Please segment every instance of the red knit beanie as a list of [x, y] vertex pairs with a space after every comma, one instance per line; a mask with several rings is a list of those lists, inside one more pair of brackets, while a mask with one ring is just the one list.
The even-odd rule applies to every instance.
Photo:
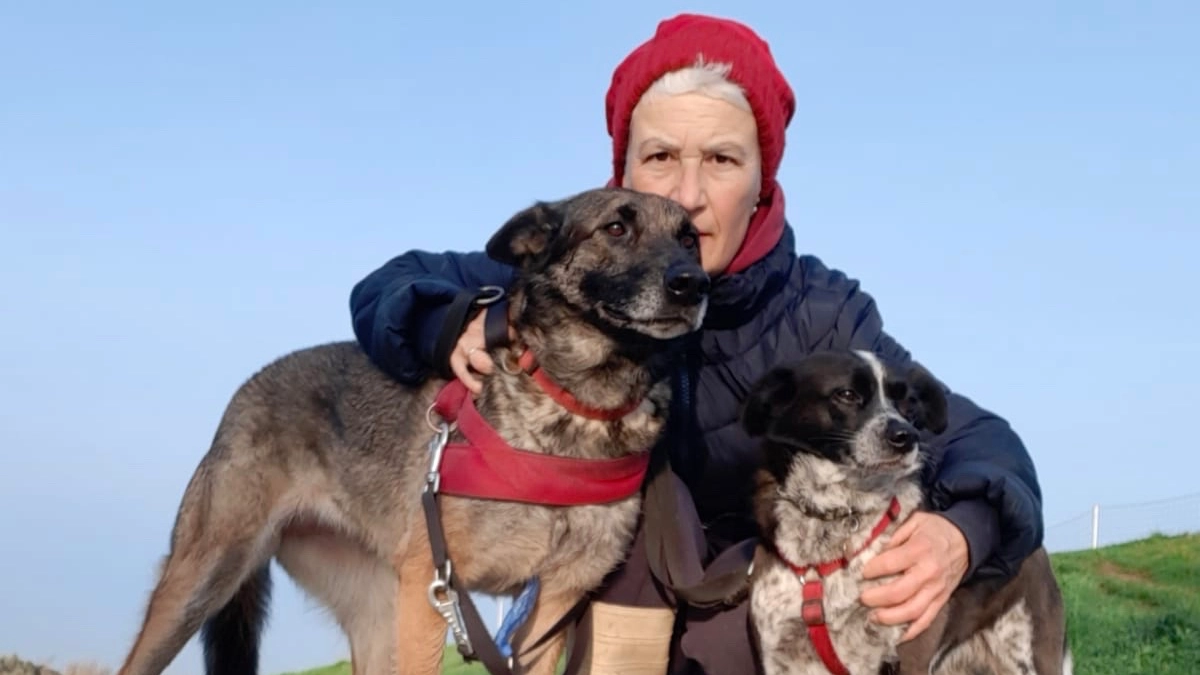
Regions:
[[680, 14], [659, 24], [654, 36], [631, 52], [616, 68], [606, 98], [606, 114], [608, 131], [613, 140], [613, 171], [615, 185], [622, 184], [632, 111], [648, 87], [665, 73], [696, 64], [701, 56], [706, 63], [725, 63], [731, 66], [728, 78], [743, 88], [756, 120], [762, 163], [762, 189], [759, 197], [769, 197], [774, 190], [776, 173], [782, 157], [786, 128], [794, 114], [795, 104], [793, 92], [774, 62], [767, 43], [748, 27], [735, 21], [696, 14]]

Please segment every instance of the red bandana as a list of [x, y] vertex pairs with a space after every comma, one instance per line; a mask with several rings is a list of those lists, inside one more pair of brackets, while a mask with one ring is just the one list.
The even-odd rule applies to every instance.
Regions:
[[769, 196], [765, 197], [752, 217], [744, 239], [736, 254], [722, 274], [734, 274], [743, 270], [766, 256], [781, 239], [785, 224], [785, 202], [782, 188], [776, 185]]

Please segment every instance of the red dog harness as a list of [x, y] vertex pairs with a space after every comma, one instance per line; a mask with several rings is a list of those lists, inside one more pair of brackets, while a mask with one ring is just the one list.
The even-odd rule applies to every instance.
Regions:
[[[649, 463], [649, 452], [644, 452], [616, 459], [583, 459], [554, 456], [513, 448], [481, 416], [464, 384], [456, 379], [446, 384], [437, 396], [432, 410], [449, 423], [456, 422], [467, 442], [446, 444], [440, 468], [439, 491], [455, 495], [550, 505], [598, 504], [620, 500], [636, 493], [641, 487]], [[547, 394], [569, 411], [595, 419], [610, 421], [619, 419], [638, 407], [640, 400], [619, 409], [602, 409], [586, 406], [551, 380], [534, 365], [531, 353], [527, 349], [520, 361], [522, 369], [530, 373]]]
[[[515, 668], [509, 640], [513, 631], [523, 623], [526, 615], [509, 613], [496, 640], [489, 637], [489, 631], [468, 593], [459, 594], [460, 581], [452, 567], [438, 503], [439, 492], [469, 497], [558, 506], [607, 503], [629, 497], [639, 492], [649, 465], [649, 451], [615, 459], [596, 460], [561, 457], [512, 448], [479, 413], [465, 384], [454, 378], [439, 391], [429, 411], [442, 417], [440, 425], [428, 420], [436, 433], [429, 446], [430, 460], [421, 499], [425, 515], [435, 575], [428, 591], [430, 603], [446, 622], [464, 659], [482, 659], [489, 673], [511, 675]], [[613, 411], [586, 406], [543, 373], [527, 350], [520, 360], [520, 366], [553, 399], [572, 413], [606, 421], [618, 420], [641, 405], [639, 400]], [[577, 604], [528, 648], [535, 649], [568, 624], [575, 611], [583, 605]], [[536, 598], [537, 590], [536, 578], [529, 581], [519, 598]], [[466, 443], [448, 443], [452, 425], [457, 425]], [[520, 599], [518, 603], [526, 612], [533, 603]]]
[[[802, 591], [802, 617], [807, 627], [809, 636], [815, 650], [831, 674], [836, 675], [851, 675], [839, 658], [834, 647], [825, 621], [824, 604], [824, 577], [848, 566], [849, 562], [878, 538], [900, 515], [901, 507], [897, 498], [893, 497], [887, 510], [873, 529], [865, 543], [851, 554], [837, 559], [806, 566], [801, 566], [784, 559], [791, 569], [797, 573], [804, 581]], [[810, 571], [816, 572], [817, 579], [807, 578]]]

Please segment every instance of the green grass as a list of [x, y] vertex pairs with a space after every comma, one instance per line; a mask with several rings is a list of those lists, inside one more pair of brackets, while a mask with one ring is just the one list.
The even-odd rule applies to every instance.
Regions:
[[350, 665], [348, 661], [342, 661], [337, 663], [330, 665], [306, 671], [302, 673], [289, 673], [284, 675], [350, 675]]
[[[442, 675], [488, 675], [486, 668], [479, 662], [469, 664], [465, 663], [453, 645], [447, 647], [443, 657]], [[290, 673], [285, 675], [351, 675], [350, 665], [348, 661], [342, 661], [334, 664], [298, 673]]]
[[1191, 675], [1200, 671], [1200, 534], [1170, 537], [1158, 536], [1092, 551], [1074, 552], [1052, 556], [1053, 565], [1063, 590], [1067, 609], [1068, 629], [1078, 675], [1127, 675], [1138, 674]]
[[[448, 646], [443, 657], [442, 675], [488, 675], [486, 668], [481, 663], [465, 663], [454, 646]], [[342, 661], [334, 664], [298, 673], [289, 673], [284, 675], [351, 675], [350, 665], [348, 661]]]
[[[1064, 593], [1076, 675], [1194, 675], [1200, 671], [1200, 534], [1167, 537], [1159, 536], [1096, 550], [1052, 555], [1052, 563]], [[453, 647], [447, 647], [443, 675], [488, 675], [479, 663], [464, 664]], [[343, 662], [294, 675], [350, 675], [349, 664]]]

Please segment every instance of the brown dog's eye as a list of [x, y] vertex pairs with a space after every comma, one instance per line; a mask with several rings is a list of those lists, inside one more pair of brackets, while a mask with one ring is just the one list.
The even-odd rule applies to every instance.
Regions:
[[850, 389], [843, 388], [835, 391], [833, 396], [836, 401], [842, 404], [856, 406], [861, 405], [862, 399], [858, 393]]
[[612, 222], [605, 226], [605, 230], [610, 236], [619, 237], [626, 235], [627, 230], [626, 226], [620, 222]]

